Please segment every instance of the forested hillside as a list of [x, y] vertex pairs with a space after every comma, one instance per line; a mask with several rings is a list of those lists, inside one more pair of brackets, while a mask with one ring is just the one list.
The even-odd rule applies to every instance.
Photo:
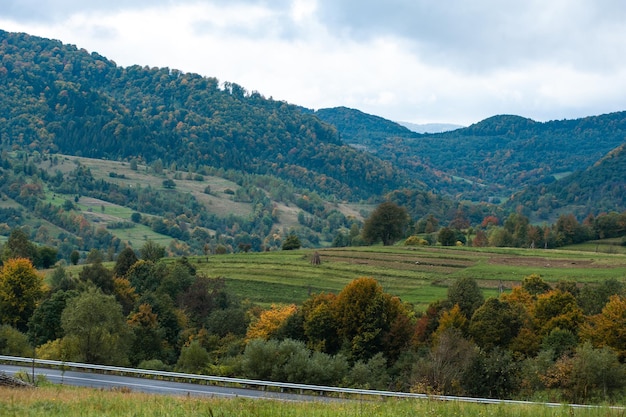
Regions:
[[626, 148], [624, 144], [609, 153], [592, 166], [583, 171], [577, 172], [552, 184], [533, 186], [514, 196], [507, 205], [514, 207], [522, 207], [525, 212], [543, 220], [549, 219], [552, 213], [569, 212], [581, 217], [591, 214], [597, 215], [598, 213], [623, 210], [626, 206]]
[[[538, 185], [544, 186], [577, 171], [584, 171], [624, 142], [626, 137], [626, 112], [621, 112], [572, 120], [553, 121], [542, 123], [517, 116], [505, 115], [495, 116], [465, 128], [439, 134], [419, 135], [391, 122], [349, 108], [322, 109], [316, 113], [320, 118], [336, 126], [342, 138], [355, 147], [364, 147], [378, 156], [411, 173], [437, 192], [457, 198], [479, 201], [500, 201], [529, 186]], [[621, 210], [625, 208], [621, 197], [612, 193], [603, 193], [603, 209]], [[604, 180], [610, 183], [623, 183], [623, 170], [606, 170]], [[592, 185], [588, 182], [578, 183], [579, 176], [574, 176], [564, 185], [554, 185], [554, 189], [578, 185], [581, 189]], [[596, 200], [592, 198], [577, 202], [588, 212], [594, 212]], [[588, 189], [585, 193], [597, 195], [598, 189]]]
[[119, 160], [139, 159], [149, 163], [159, 160], [168, 167], [172, 164], [194, 170], [207, 166], [244, 171], [248, 173], [269, 174], [291, 181], [295, 185], [346, 199], [361, 199], [380, 194], [407, 184], [406, 177], [386, 163], [369, 154], [344, 145], [333, 127], [289, 104], [265, 98], [256, 92], [249, 92], [239, 85], [167, 68], [130, 67], [122, 68], [104, 57], [57, 42], [22, 34], [0, 32], [0, 136], [3, 149], [24, 149]]

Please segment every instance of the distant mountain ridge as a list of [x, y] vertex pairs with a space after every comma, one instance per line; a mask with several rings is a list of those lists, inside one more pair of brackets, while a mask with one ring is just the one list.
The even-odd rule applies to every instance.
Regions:
[[466, 126], [461, 125], [445, 123], [433, 123], [419, 124], [399, 121], [398, 123], [414, 132], [423, 134], [428, 133], [441, 133], [459, 129]]
[[[437, 134], [420, 134], [404, 130], [402, 126], [386, 121], [376, 124], [377, 118], [346, 108], [319, 110], [316, 114], [322, 119], [336, 126], [342, 138], [355, 147], [362, 147], [414, 175], [429, 188], [451, 197], [476, 201], [505, 201], [512, 195], [530, 187], [551, 184], [571, 173], [580, 172], [580, 178], [591, 174], [583, 172], [607, 154], [623, 144], [626, 139], [626, 111], [572, 120], [540, 122], [514, 115], [496, 115], [465, 128]], [[605, 200], [604, 208], [612, 207], [616, 210], [624, 210], [621, 198]], [[624, 183], [625, 171], [606, 172], [607, 177], [619, 183]], [[595, 210], [592, 199], [577, 210]], [[370, 127], [362, 134], [362, 126]]]

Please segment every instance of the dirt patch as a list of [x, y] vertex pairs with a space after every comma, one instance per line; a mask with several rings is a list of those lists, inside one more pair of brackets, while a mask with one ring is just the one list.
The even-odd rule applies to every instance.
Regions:
[[540, 257], [515, 257], [495, 256], [489, 258], [489, 263], [492, 264], [512, 266], [537, 267], [556, 268], [591, 268], [596, 266], [592, 260], [553, 259], [551, 259]]

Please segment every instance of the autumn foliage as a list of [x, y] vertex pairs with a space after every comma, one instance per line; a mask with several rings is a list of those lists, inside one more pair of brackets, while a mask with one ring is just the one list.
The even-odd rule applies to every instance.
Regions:
[[0, 271], [0, 319], [1, 323], [13, 326], [21, 330], [25, 330], [28, 321], [35, 309], [44, 292], [43, 276], [37, 272], [29, 259], [21, 258], [15, 258], [13, 259], [8, 259]]

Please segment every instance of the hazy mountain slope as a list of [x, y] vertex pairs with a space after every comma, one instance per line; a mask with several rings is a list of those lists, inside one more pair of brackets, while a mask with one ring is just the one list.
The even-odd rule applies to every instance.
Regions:
[[443, 123], [433, 123], [419, 124], [407, 122], [397, 122], [401, 125], [417, 133], [441, 133], [458, 129], [465, 127], [465, 126], [453, 124]]

